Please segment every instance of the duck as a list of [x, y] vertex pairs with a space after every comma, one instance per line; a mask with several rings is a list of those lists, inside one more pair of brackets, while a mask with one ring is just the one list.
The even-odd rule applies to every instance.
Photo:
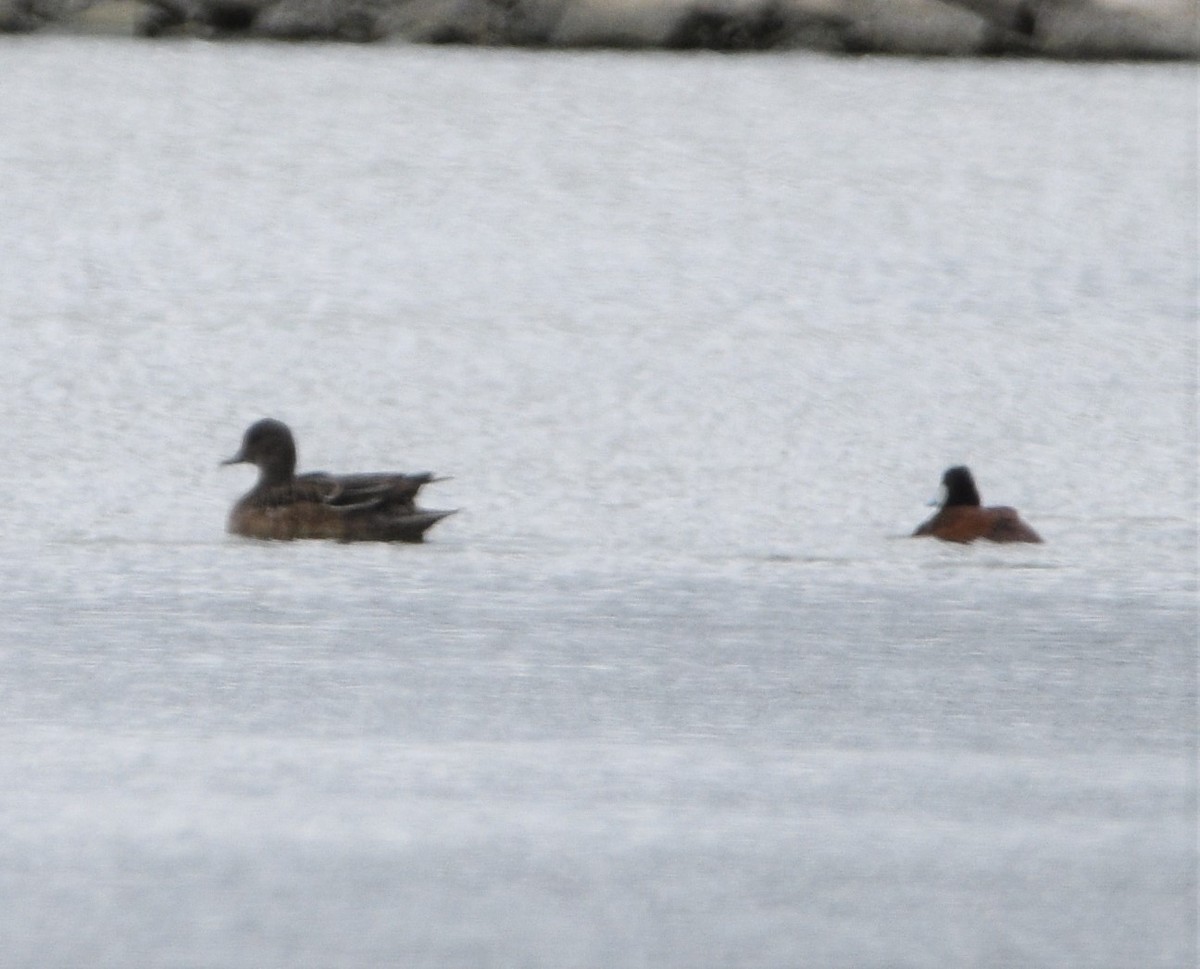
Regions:
[[955, 466], [946, 470], [941, 478], [942, 496], [939, 510], [913, 532], [913, 536], [932, 536], [941, 540], [966, 544], [980, 538], [995, 542], [1015, 542], [1042, 543], [1042, 539], [1019, 515], [1015, 509], [1005, 506], [983, 507], [972, 473], [966, 466]]
[[238, 453], [222, 462], [223, 466], [249, 462], [260, 470], [256, 485], [235, 503], [228, 517], [227, 531], [244, 537], [273, 540], [322, 539], [344, 542], [371, 541], [421, 543], [428, 529], [457, 510], [423, 510], [416, 505], [416, 497], [422, 486], [445, 479], [430, 473], [364, 473], [337, 475], [321, 472], [296, 475], [297, 452], [292, 430], [282, 421], [266, 417], [252, 424], [245, 432]]

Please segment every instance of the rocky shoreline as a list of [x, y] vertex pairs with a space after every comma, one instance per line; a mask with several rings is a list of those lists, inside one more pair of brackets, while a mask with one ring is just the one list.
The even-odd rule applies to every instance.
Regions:
[[1005, 56], [1089, 60], [1200, 60], [1200, 16], [1195, 0], [0, 0], [0, 32], [90, 31], [158, 38], [182, 35], [215, 39], [253, 37], [292, 41], [311, 40], [369, 42], [389, 39], [416, 43], [559, 48], [644, 48], [729, 51], [810, 50], [849, 54], [892, 54], [914, 56]]

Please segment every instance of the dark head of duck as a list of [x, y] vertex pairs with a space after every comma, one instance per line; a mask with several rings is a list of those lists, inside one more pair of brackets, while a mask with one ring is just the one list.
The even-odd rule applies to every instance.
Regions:
[[265, 485], [282, 483], [291, 480], [294, 475], [297, 459], [295, 443], [289, 428], [283, 422], [267, 417], [250, 426], [244, 435], [240, 450], [222, 464], [251, 463], [260, 469], [260, 483]]

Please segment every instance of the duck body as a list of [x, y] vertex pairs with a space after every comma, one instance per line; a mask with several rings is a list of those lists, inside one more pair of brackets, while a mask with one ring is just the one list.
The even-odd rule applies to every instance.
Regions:
[[239, 452], [223, 464], [252, 463], [260, 469], [258, 483], [232, 507], [227, 524], [228, 531], [245, 537], [276, 540], [321, 539], [348, 542], [359, 541], [422, 542], [427, 529], [454, 512], [450, 510], [430, 510], [417, 507], [416, 496], [423, 486], [440, 479], [431, 474], [376, 473], [337, 475], [320, 472], [295, 475], [296, 449], [290, 430], [281, 422], [266, 418], [247, 429]]
[[941, 540], [965, 544], [981, 539], [997, 542], [1014, 542], [1041, 543], [1042, 539], [1019, 515], [1014, 508], [1003, 506], [983, 507], [970, 470], [963, 465], [946, 470], [942, 479], [944, 498], [938, 511], [914, 531], [913, 536], [931, 536]]

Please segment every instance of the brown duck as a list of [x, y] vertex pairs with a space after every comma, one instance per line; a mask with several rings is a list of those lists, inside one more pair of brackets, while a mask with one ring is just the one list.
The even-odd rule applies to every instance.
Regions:
[[427, 484], [440, 479], [429, 473], [410, 474], [386, 473], [335, 475], [320, 472], [295, 475], [296, 449], [291, 430], [281, 421], [269, 418], [258, 421], [245, 431], [240, 451], [222, 464], [251, 463], [260, 470], [257, 484], [233, 506], [227, 523], [228, 532], [257, 539], [325, 539], [345, 542], [358, 541], [422, 542], [426, 531], [454, 511], [419, 509], [415, 502], [418, 491]]
[[980, 538], [996, 542], [1021, 542], [1040, 543], [1043, 539], [1021, 519], [1015, 509], [1003, 506], [981, 507], [981, 500], [970, 470], [964, 466], [956, 466], [945, 471], [942, 479], [943, 499], [938, 512], [914, 531], [913, 536], [932, 536], [945, 541], [968, 543]]

